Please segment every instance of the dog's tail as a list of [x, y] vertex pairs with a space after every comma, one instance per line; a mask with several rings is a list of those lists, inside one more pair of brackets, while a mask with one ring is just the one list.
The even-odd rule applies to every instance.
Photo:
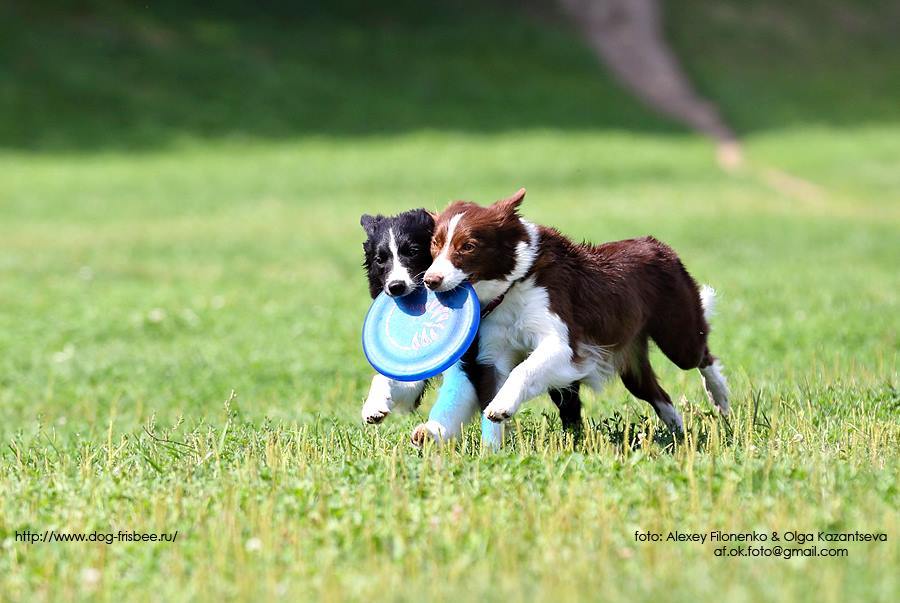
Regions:
[[700, 294], [701, 306], [702, 306], [704, 317], [709, 322], [715, 314], [716, 298], [716, 290], [712, 287], [706, 284], [701, 287]]

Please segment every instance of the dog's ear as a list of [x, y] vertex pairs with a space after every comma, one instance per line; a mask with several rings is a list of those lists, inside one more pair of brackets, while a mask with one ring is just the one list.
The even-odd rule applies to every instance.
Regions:
[[437, 218], [437, 214], [433, 212], [423, 209], [418, 209], [417, 212], [417, 217], [422, 225], [431, 230], [434, 228]]
[[511, 196], [500, 200], [495, 203], [494, 207], [506, 214], [512, 214], [516, 213], [526, 194], [526, 188], [521, 188]]
[[372, 216], [367, 214], [363, 214], [360, 219], [360, 224], [367, 234], [367, 235], [372, 236], [379, 221], [383, 219], [383, 217], [379, 215], [377, 216]]

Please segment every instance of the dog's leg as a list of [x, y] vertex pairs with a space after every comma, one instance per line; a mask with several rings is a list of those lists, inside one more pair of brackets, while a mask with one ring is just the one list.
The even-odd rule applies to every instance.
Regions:
[[683, 419], [674, 406], [668, 394], [659, 386], [651, 369], [650, 373], [636, 373], [629, 371], [622, 374], [621, 379], [626, 388], [636, 397], [650, 403], [658, 416], [674, 435], [679, 436], [684, 433]]
[[494, 422], [483, 415], [481, 417], [481, 440], [483, 445], [488, 449], [495, 451], [499, 450], [502, 446], [506, 430], [505, 426], [501, 423]]
[[411, 436], [412, 445], [420, 448], [424, 443], [426, 438], [431, 437], [436, 443], [442, 443], [455, 438], [461, 433], [463, 425], [471, 419], [479, 410], [478, 399], [475, 388], [459, 362], [443, 373], [443, 382], [436, 401], [429, 415], [428, 421], [415, 427]]
[[658, 383], [649, 361], [646, 338], [637, 344], [632, 361], [629, 365], [621, 374], [622, 381], [626, 388], [636, 397], [650, 403], [658, 416], [675, 436], [683, 435], [684, 429], [682, 418], [674, 406], [668, 394]]
[[565, 430], [576, 432], [580, 431], [582, 427], [581, 412], [581, 400], [579, 394], [580, 383], [575, 382], [565, 388], [553, 389], [548, 392], [551, 399], [558, 408], [562, 425]]
[[[501, 385], [506, 381], [512, 368], [513, 362], [512, 358], [506, 355], [502, 355], [493, 361], [493, 365], [483, 369], [478, 389], [479, 397], [479, 410], [486, 408], [496, 395]], [[482, 444], [488, 449], [496, 451], [502, 447], [507, 431], [507, 426], [492, 421], [483, 414], [481, 416]]]
[[530, 355], [511, 371], [495, 397], [485, 410], [484, 415], [492, 421], [499, 422], [508, 419], [514, 415], [522, 403], [548, 390], [578, 380], [578, 376], [572, 362], [572, 351], [567, 342], [562, 341], [555, 337], [547, 337], [541, 341]]
[[704, 359], [699, 369], [709, 399], [718, 409], [722, 415], [726, 416], [730, 413], [729, 390], [726, 380], [722, 371], [722, 366], [719, 360], [710, 354], [707, 348]]
[[417, 406], [426, 385], [426, 381], [404, 382], [394, 380], [377, 373], [373, 378], [368, 395], [361, 412], [363, 421], [367, 423], [379, 423], [389, 414], [393, 412], [410, 412]]

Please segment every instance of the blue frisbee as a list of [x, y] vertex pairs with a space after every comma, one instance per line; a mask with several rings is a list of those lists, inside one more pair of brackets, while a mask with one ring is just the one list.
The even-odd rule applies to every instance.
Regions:
[[454, 364], [468, 349], [475, 337], [480, 323], [480, 304], [471, 285], [465, 283], [448, 292], [432, 292], [422, 287], [400, 298], [393, 298], [382, 292], [373, 302], [365, 318], [362, 336], [363, 350], [368, 361], [379, 373], [399, 381], [418, 381], [438, 375]]

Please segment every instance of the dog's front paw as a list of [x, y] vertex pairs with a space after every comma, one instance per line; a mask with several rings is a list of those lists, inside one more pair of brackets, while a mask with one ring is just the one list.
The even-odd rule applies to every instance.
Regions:
[[386, 400], [367, 400], [362, 409], [361, 415], [364, 422], [370, 424], [377, 424], [383, 421], [391, 412], [391, 410]]
[[435, 421], [428, 421], [428, 422], [417, 425], [412, 432], [411, 437], [411, 444], [417, 448], [422, 448], [428, 439], [432, 440], [437, 444], [441, 444], [444, 439], [444, 427]]
[[492, 422], [499, 423], [507, 420], [515, 414], [515, 407], [512, 405], [504, 403], [501, 399], [496, 399], [488, 405], [484, 412], [484, 416]]

